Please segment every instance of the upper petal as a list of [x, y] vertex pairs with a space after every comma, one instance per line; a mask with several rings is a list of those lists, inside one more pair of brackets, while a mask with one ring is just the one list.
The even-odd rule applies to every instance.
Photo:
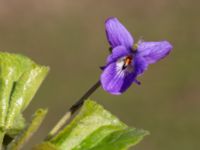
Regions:
[[112, 55], [111, 53], [107, 58], [107, 64], [111, 63], [115, 61], [117, 61], [117, 59], [119, 59], [121, 57], [126, 56], [131, 54], [131, 51], [125, 47], [123, 46], [119, 46], [115, 47], [112, 51]]
[[104, 69], [104, 70], [100, 78], [103, 89], [108, 92], [115, 95], [118, 95], [124, 92], [133, 82], [135, 78], [135, 76], [134, 72], [132, 73], [128, 73], [122, 70], [119, 70], [117, 67], [115, 62], [110, 64]]
[[138, 53], [139, 55], [144, 57], [146, 61], [150, 64], [154, 63], [158, 61], [163, 58], [169, 54], [173, 47], [172, 46], [168, 41], [161, 41], [159, 42], [139, 42], [138, 44], [138, 48], [137, 46]]
[[134, 42], [133, 38], [126, 28], [121, 24], [117, 18], [111, 17], [112, 18], [108, 18], [105, 23], [105, 26], [107, 38], [112, 48], [117, 47], [115, 46], [123, 45], [127, 47], [127, 48], [131, 48], [132, 47]]

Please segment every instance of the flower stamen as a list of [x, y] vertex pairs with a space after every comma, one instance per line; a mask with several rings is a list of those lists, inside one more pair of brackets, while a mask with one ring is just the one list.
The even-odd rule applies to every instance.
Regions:
[[132, 56], [127, 56], [126, 58], [125, 56], [123, 67], [122, 65], [122, 70], [126, 69], [132, 62], [133, 59]]

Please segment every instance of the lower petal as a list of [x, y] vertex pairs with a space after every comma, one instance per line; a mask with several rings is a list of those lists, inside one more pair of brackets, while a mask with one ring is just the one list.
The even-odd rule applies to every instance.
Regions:
[[136, 76], [134, 72], [130, 73], [126, 72], [123, 70], [117, 70], [117, 68], [116, 63], [112, 63], [106, 67], [101, 75], [101, 83], [104, 90], [112, 94], [117, 95], [118, 95], [124, 92], [133, 82]]

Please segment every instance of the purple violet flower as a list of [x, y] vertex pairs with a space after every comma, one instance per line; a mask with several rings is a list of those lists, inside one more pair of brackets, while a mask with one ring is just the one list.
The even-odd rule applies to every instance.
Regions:
[[113, 52], [107, 57], [107, 61], [106, 66], [102, 67], [103, 72], [100, 78], [101, 83], [104, 90], [112, 94], [118, 95], [126, 91], [129, 86], [133, 83], [139, 84], [141, 83], [137, 80], [137, 76], [141, 75], [147, 68], [149, 64], [155, 63], [163, 58], [169, 54], [172, 49], [172, 45], [167, 41], [149, 42], [140, 41], [134, 45], [134, 40], [132, 36], [126, 28], [121, 24], [117, 18], [111, 18], [106, 19], [105, 26], [107, 38]]

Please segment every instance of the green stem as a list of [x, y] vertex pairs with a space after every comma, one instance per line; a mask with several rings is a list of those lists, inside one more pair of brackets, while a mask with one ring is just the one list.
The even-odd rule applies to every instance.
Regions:
[[70, 107], [70, 108], [58, 122], [55, 126], [49, 133], [45, 140], [49, 140], [60, 130], [71, 117], [84, 103], [87, 98], [92, 94], [101, 86], [101, 82], [99, 81], [97, 81], [82, 97], [75, 103]]

